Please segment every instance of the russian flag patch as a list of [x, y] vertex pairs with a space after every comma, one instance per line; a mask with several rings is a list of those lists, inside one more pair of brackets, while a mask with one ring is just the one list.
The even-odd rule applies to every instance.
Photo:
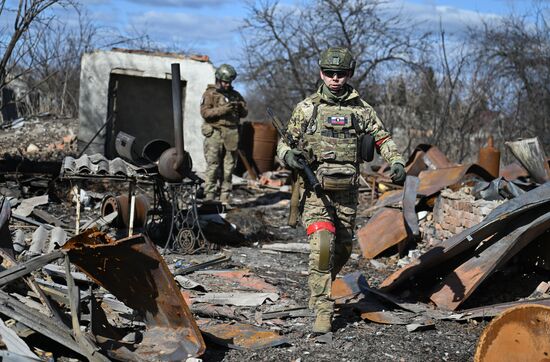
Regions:
[[341, 126], [346, 125], [348, 124], [348, 120], [347, 117], [343, 116], [329, 116], [328, 119], [328, 123], [331, 125], [339, 125]]

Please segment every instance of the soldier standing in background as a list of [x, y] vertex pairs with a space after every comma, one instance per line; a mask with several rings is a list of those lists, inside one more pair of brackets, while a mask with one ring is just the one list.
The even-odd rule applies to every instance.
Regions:
[[248, 112], [246, 103], [240, 93], [233, 89], [232, 84], [237, 75], [235, 70], [231, 65], [223, 64], [215, 71], [216, 84], [209, 84], [202, 97], [200, 109], [204, 122], [201, 128], [202, 133], [205, 137], [204, 144], [204, 151], [207, 164], [206, 177], [204, 189], [205, 199], [211, 201], [216, 199], [217, 183], [219, 176], [222, 175], [220, 201], [226, 203], [230, 201], [230, 193], [232, 189], [232, 175], [236, 160], [239, 137], [239, 121], [246, 116]]
[[303, 145], [300, 149], [292, 149], [281, 140], [278, 145], [277, 154], [290, 168], [297, 170], [303, 168], [297, 158], [305, 155], [311, 161], [310, 166], [322, 185], [325, 201], [300, 181], [301, 215], [311, 249], [309, 259], [309, 275], [308, 282], [310, 290], [309, 308], [314, 310], [316, 318], [313, 327], [313, 333], [327, 333], [331, 331], [334, 311], [334, 302], [331, 298], [331, 286], [337, 275], [351, 255], [358, 198], [361, 135], [370, 134], [374, 139], [377, 149], [386, 162], [390, 163], [392, 182], [403, 183], [405, 179], [404, 161], [389, 133], [377, 116], [373, 108], [362, 99], [357, 91], [347, 83], [354, 73], [355, 61], [348, 48], [330, 48], [321, 54], [319, 62], [321, 79], [323, 83], [315, 93], [296, 105], [286, 130]]

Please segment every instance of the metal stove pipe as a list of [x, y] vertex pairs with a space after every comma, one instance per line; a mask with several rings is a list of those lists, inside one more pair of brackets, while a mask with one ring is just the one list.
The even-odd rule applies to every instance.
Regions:
[[183, 163], [184, 159], [184, 145], [183, 122], [182, 108], [181, 91], [181, 86], [180, 67], [179, 63], [171, 63], [172, 81], [172, 99], [173, 111], [174, 127], [175, 139], [176, 157], [173, 166], [173, 170], [179, 170]]

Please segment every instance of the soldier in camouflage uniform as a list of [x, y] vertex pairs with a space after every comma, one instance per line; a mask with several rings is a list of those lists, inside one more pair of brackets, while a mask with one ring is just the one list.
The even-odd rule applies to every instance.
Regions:
[[286, 130], [297, 140], [301, 141], [301, 149], [291, 149], [282, 141], [278, 143], [277, 154], [289, 167], [297, 170], [303, 168], [297, 159], [305, 153], [324, 190], [325, 202], [314, 192], [301, 182], [302, 186], [300, 196], [302, 208], [301, 217], [306, 230], [311, 248], [309, 259], [309, 282], [310, 294], [309, 307], [315, 311], [316, 319], [313, 326], [313, 333], [326, 333], [330, 331], [334, 309], [334, 302], [331, 298], [331, 286], [337, 274], [348, 260], [351, 253], [358, 198], [358, 180], [360, 169], [360, 136], [367, 133], [373, 135], [378, 152], [391, 166], [391, 177], [394, 182], [402, 183], [405, 179], [404, 161], [389, 133], [377, 116], [373, 108], [362, 99], [356, 90], [346, 83], [353, 74], [356, 65], [352, 55], [347, 48], [330, 48], [321, 54], [319, 62], [320, 76], [323, 82], [318, 91], [296, 105]]
[[238, 74], [231, 65], [223, 64], [215, 71], [216, 84], [209, 84], [202, 97], [200, 110], [205, 122], [201, 127], [202, 133], [205, 137], [204, 144], [204, 151], [207, 164], [206, 177], [204, 190], [205, 194], [205, 200], [215, 200], [216, 196], [218, 176], [222, 174], [220, 202], [229, 202], [230, 193], [232, 189], [232, 174], [236, 160], [239, 134], [238, 130], [240, 118], [245, 118], [248, 112], [246, 103], [240, 93], [233, 89], [231, 84]]

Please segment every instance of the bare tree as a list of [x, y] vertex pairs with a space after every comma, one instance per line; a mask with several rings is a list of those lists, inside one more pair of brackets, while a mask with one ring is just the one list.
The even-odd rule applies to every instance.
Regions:
[[542, 3], [536, 3], [534, 16], [511, 15], [497, 23], [485, 24], [484, 32], [472, 32], [472, 41], [475, 45], [479, 64], [483, 64], [483, 75], [490, 83], [491, 91], [487, 100], [500, 115], [497, 131], [501, 138], [512, 139], [520, 137], [528, 137], [539, 136], [548, 153], [550, 149], [550, 82], [550, 27], [548, 23], [548, 6]]
[[0, 16], [8, 18], [13, 18], [13, 28], [6, 26], [0, 30], [0, 49], [2, 56], [0, 59], [0, 92], [10, 81], [21, 77], [29, 72], [34, 66], [33, 58], [29, 58], [29, 52], [38, 44], [43, 33], [33, 31], [33, 27], [38, 25], [45, 26], [51, 22], [54, 16], [49, 10], [55, 6], [59, 6], [66, 7], [75, 3], [73, 0], [19, 0], [17, 7], [13, 8], [8, 7], [6, 0], [0, 0]]
[[288, 115], [296, 102], [315, 91], [318, 79], [317, 59], [322, 51], [331, 46], [346, 46], [354, 53], [358, 65], [352, 81], [368, 98], [370, 86], [376, 82], [376, 72], [382, 70], [386, 64], [414, 62], [415, 50], [421, 43], [422, 36], [413, 39], [410, 31], [405, 31], [410, 24], [398, 15], [385, 13], [379, 0], [317, 0], [300, 7], [289, 7], [275, 2], [265, 1], [249, 5], [249, 15], [242, 29], [246, 56], [242, 65], [255, 95], [265, 104], [270, 104], [283, 115]]

